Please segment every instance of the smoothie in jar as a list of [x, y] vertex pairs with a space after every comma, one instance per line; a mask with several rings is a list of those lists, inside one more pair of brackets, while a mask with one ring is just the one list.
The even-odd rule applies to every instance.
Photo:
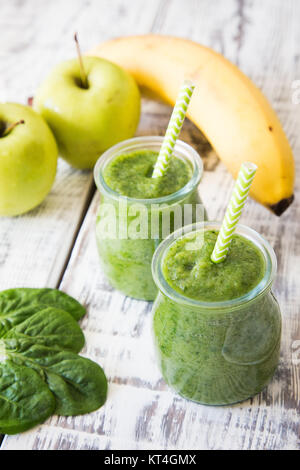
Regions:
[[[197, 226], [197, 232], [192, 232], [193, 226], [186, 228], [189, 233], [178, 237], [176, 233], [164, 241], [155, 253], [153, 261], [153, 276], [160, 292], [153, 307], [154, 316], [153, 323], [155, 342], [162, 374], [167, 383], [184, 397], [203, 404], [218, 405], [232, 404], [246, 399], [261, 391], [271, 379], [278, 364], [281, 332], [281, 319], [279, 307], [271, 291], [271, 287], [276, 271], [276, 258], [271, 246], [258, 234], [245, 226], [238, 226], [226, 258], [222, 263], [214, 264], [210, 258], [216, 242], [220, 224], [207, 222]], [[191, 242], [196, 243], [197, 249], [191, 249]]]
[[175, 156], [171, 161], [168, 170], [165, 175], [159, 178], [152, 178], [153, 169], [158, 156], [157, 151], [143, 149], [118, 155], [105, 168], [103, 173], [105, 183], [112, 189], [120, 195], [132, 198], [145, 199], [150, 199], [162, 197], [174, 193], [182, 188], [188, 183], [192, 176], [193, 169], [189, 162]]
[[163, 139], [159, 137], [140, 137], [123, 142], [115, 146], [104, 154], [98, 161], [95, 168], [95, 180], [101, 196], [96, 225], [97, 246], [103, 270], [111, 285], [125, 294], [138, 299], [154, 300], [157, 290], [152, 278], [151, 263], [154, 251], [163, 238], [186, 223], [186, 207], [191, 222], [203, 219], [203, 208], [197, 189], [202, 173], [202, 163], [198, 154], [188, 145], [180, 141], [176, 143], [172, 159], [165, 175], [157, 178], [152, 178], [152, 173]]

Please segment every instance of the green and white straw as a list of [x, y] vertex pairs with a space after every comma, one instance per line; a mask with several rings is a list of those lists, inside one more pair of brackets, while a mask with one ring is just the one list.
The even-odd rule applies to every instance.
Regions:
[[213, 251], [211, 257], [212, 262], [216, 263], [220, 263], [226, 258], [234, 232], [239, 220], [249, 192], [251, 184], [257, 170], [257, 166], [250, 162], [244, 162], [241, 166], [231, 198], [225, 214], [221, 228]]
[[175, 145], [183, 124], [185, 117], [195, 86], [190, 80], [185, 80], [182, 85], [169, 122], [165, 137], [164, 139], [153, 171], [152, 178], [156, 178], [162, 176], [166, 173]]

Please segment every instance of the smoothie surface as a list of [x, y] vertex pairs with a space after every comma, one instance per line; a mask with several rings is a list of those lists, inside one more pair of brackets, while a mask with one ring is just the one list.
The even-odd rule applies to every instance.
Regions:
[[[176, 291], [189, 298], [207, 302], [214, 302], [230, 300], [243, 296], [253, 289], [263, 278], [265, 270], [265, 261], [259, 249], [250, 241], [239, 235], [234, 235], [226, 259], [218, 264], [213, 263], [210, 259], [219, 231], [207, 230], [204, 233], [204, 241], [201, 246], [202, 233], [195, 233], [192, 239], [185, 237], [178, 239], [169, 249], [164, 259], [163, 266], [163, 273], [168, 284]], [[199, 243], [199, 248], [191, 250], [188, 244], [195, 241], [197, 236]]]
[[129, 153], [124, 153], [114, 158], [104, 169], [104, 180], [109, 187], [121, 195], [133, 198], [142, 199], [151, 199], [165, 196], [174, 193], [186, 185], [191, 178], [193, 171], [191, 165], [186, 161], [177, 157], [173, 156], [171, 160], [167, 171], [164, 176], [156, 178], [152, 178], [153, 168], [158, 156], [158, 152], [147, 150], [140, 150]]

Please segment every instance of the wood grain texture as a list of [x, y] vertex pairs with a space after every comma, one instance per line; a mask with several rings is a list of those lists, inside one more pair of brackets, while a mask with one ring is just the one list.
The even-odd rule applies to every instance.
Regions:
[[[272, 383], [259, 395], [241, 404], [229, 407], [205, 407], [187, 401], [172, 392], [163, 381], [156, 365], [151, 335], [151, 304], [126, 298], [112, 289], [103, 276], [98, 263], [94, 232], [95, 215], [98, 203], [98, 194], [94, 197], [80, 230], [60, 286], [65, 291], [77, 298], [87, 306], [88, 314], [82, 321], [87, 343], [82, 353], [103, 365], [110, 382], [108, 401], [102, 409], [88, 415], [73, 418], [53, 417], [44, 424], [24, 434], [5, 438], [1, 449], [300, 449], [299, 403], [300, 399], [300, 319], [299, 315], [300, 241], [299, 165], [297, 165], [296, 201], [282, 217], [278, 218], [253, 201], [248, 202], [241, 221], [267, 237], [277, 253], [279, 268], [274, 290], [283, 312], [283, 332], [280, 364]], [[277, 0], [253, 1], [216, 0], [186, 1], [184, 10], [180, 0], [115, 2], [73, 0], [69, 10], [71, 3], [55, 0], [50, 3], [42, 1], [21, 2], [23, 27], [32, 21], [35, 33], [48, 50], [51, 64], [72, 52], [66, 47], [57, 52], [52, 44], [70, 36], [75, 27], [85, 37], [83, 47], [89, 47], [98, 41], [114, 35], [154, 32], [188, 37], [214, 48], [236, 63], [261, 87], [278, 113], [292, 145], [297, 162], [300, 154], [300, 139], [299, 135], [300, 105], [292, 104], [292, 81], [300, 78], [300, 31], [298, 25], [300, 5], [296, 0], [283, 1]], [[44, 236], [49, 236], [47, 259], [52, 256], [61, 259], [60, 244], [61, 219], [56, 211], [65, 199], [63, 179], [59, 175], [57, 182], [62, 191], [56, 202], [51, 202], [52, 210], [41, 207], [25, 228], [21, 219], [4, 221], [6, 237], [16, 237], [14, 244], [5, 248], [9, 262], [5, 271], [13, 283], [12, 271], [20, 283], [38, 279], [41, 266], [27, 266], [37, 244], [40, 220], [44, 221]], [[204, 157], [206, 171], [200, 186], [200, 192], [211, 219], [221, 219], [233, 184], [232, 178], [193, 125], [186, 121], [181, 137], [197, 148]], [[139, 134], [163, 134], [170, 112], [167, 106], [145, 100]], [[58, 269], [53, 273], [50, 262], [44, 267], [43, 282], [59, 280]], [[27, 45], [26, 56], [29, 61], [38, 56], [41, 51], [36, 40], [34, 45]], [[5, 8], [6, 28], [18, 2], [10, 2]], [[36, 237], [32, 245], [22, 246], [20, 230], [24, 236]], [[16, 56], [11, 49], [7, 54], [12, 70], [16, 66]], [[62, 12], [54, 28], [55, 7]], [[41, 26], [47, 18], [50, 24], [48, 33]], [[58, 36], [55, 40], [48, 35], [56, 28]], [[78, 186], [86, 176], [78, 172]], [[71, 186], [69, 195], [70, 200], [77, 187]], [[4, 233], [0, 219], [1, 242]], [[34, 13], [33, 3], [40, 5]], [[23, 63], [23, 74], [28, 77]]]

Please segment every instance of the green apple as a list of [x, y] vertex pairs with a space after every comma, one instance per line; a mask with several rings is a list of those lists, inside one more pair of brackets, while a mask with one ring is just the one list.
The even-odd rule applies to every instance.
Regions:
[[133, 78], [124, 70], [118, 66], [106, 60], [95, 57], [82, 57], [83, 65], [87, 80], [87, 87], [82, 84], [80, 64], [78, 59], [69, 60], [58, 65], [40, 87], [34, 99], [34, 108], [41, 113], [54, 133], [61, 156], [76, 168], [91, 169], [101, 154], [107, 149], [120, 141], [133, 136], [138, 124], [140, 113], [140, 95], [139, 90]]
[[[30, 108], [19, 104], [10, 103], [0, 104], [0, 216], [7, 216], [18, 215], [28, 211], [38, 205], [45, 197], [50, 190], [54, 180], [56, 172], [58, 149], [53, 134], [41, 116]], [[24, 119], [24, 123], [18, 122]]]

